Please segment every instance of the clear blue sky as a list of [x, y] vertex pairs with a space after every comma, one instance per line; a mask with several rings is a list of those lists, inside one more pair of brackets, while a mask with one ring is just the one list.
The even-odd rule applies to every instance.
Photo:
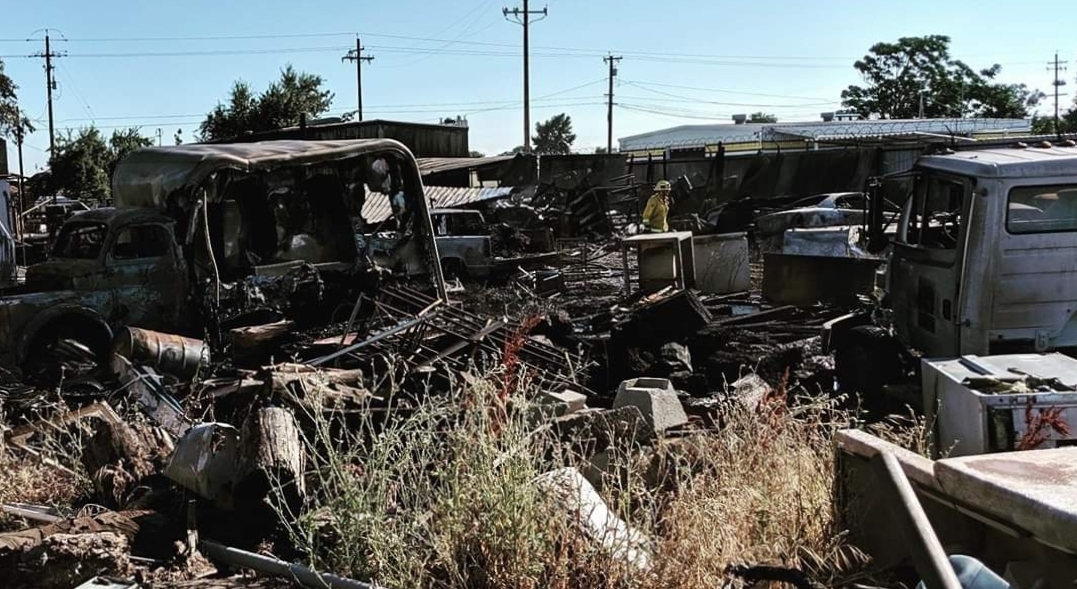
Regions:
[[[332, 115], [356, 107], [354, 66], [340, 62], [358, 32], [374, 62], [363, 69], [365, 118], [425, 121], [462, 113], [470, 120], [472, 149], [494, 154], [522, 143], [520, 27], [503, 19], [501, 7], [517, 5], [508, 0], [360, 0], [301, 3], [293, 0], [227, 1], [11, 0], [5, 3], [0, 48], [7, 72], [19, 86], [21, 104], [38, 127], [24, 151], [29, 174], [46, 163], [48, 142], [43, 61], [24, 57], [43, 49], [43, 28], [53, 29], [54, 49], [68, 53], [58, 60], [55, 117], [59, 130], [95, 124], [107, 133], [119, 126], [138, 126], [151, 137], [160, 129], [166, 144], [179, 128], [188, 142], [205, 113], [226, 96], [232, 81], [241, 78], [262, 90], [286, 63], [322, 76], [335, 95]], [[1002, 63], [1002, 79], [1049, 91], [1051, 78], [1045, 65], [1057, 49], [1070, 62], [1068, 91], [1073, 92], [1077, 57], [1077, 1], [1049, 0], [1023, 4], [993, 0], [908, 0], [893, 2], [775, 0], [759, 3], [682, 0], [549, 0], [549, 17], [531, 26], [533, 122], [564, 111], [572, 116], [580, 151], [606, 144], [604, 53], [620, 54], [614, 136], [621, 137], [684, 123], [727, 122], [732, 114], [760, 110], [776, 113], [781, 120], [815, 120], [820, 112], [837, 108], [840, 90], [859, 79], [852, 65], [874, 42], [912, 35], [945, 34], [953, 37], [952, 54], [976, 68]], [[9, 146], [9, 163], [16, 166], [15, 146]]]

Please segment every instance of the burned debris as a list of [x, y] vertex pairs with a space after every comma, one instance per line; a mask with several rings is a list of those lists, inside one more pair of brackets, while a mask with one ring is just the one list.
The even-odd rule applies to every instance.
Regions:
[[[895, 568], [892, 552], [868, 527], [840, 519], [858, 509], [878, 518], [834, 473], [870, 479], [874, 456], [895, 450], [863, 432], [836, 432], [885, 419], [873, 394], [921, 375], [923, 397], [938, 431], [899, 430], [970, 454], [1066, 444], [1071, 434], [1063, 404], [1077, 385], [1060, 355], [938, 361], [921, 359], [917, 341], [962, 354], [975, 342], [938, 329], [955, 323], [954, 300], [935, 305], [931, 269], [890, 271], [893, 300], [876, 299], [876, 274], [904, 254], [855, 240], [860, 234], [887, 235], [886, 226], [828, 228], [828, 213], [806, 220], [801, 206], [742, 231], [719, 233], [685, 210], [716, 182], [674, 181], [681, 203], [667, 232], [641, 232], [635, 221], [648, 190], [632, 176], [558, 171], [525, 191], [513, 187], [492, 198], [440, 190], [464, 206], [431, 207], [421, 166], [394, 141], [372, 140], [198, 145], [137, 151], [116, 169], [116, 207], [75, 215], [59, 230], [50, 259], [27, 270], [27, 282], [4, 297], [3, 363], [12, 370], [0, 392], [5, 421], [1, 456], [70, 482], [63, 505], [0, 488], [0, 563], [12, 587], [76, 587], [86, 583], [149, 587], [226, 587], [248, 582], [250, 572], [309, 587], [391, 587], [421, 576], [423, 586], [490, 586], [490, 576], [517, 563], [491, 547], [507, 543], [544, 555], [540, 573], [578, 582], [596, 571], [576, 569], [583, 554], [619, 583], [642, 578], [774, 580], [800, 586], [849, 586]], [[897, 482], [913, 519], [927, 519], [914, 500], [923, 491], [968, 499], [967, 489], [942, 487], [944, 474], [908, 451], [897, 454], [914, 485]], [[956, 399], [979, 403], [988, 417], [972, 447]], [[943, 242], [953, 227], [919, 218], [919, 244]], [[887, 206], [840, 217], [842, 224], [890, 224]], [[877, 203], [871, 191], [821, 199], [840, 203]], [[991, 466], [937, 461], [976, 479]], [[714, 577], [676, 576], [699, 560], [710, 563]], [[1069, 330], [1034, 335], [1035, 342], [1066, 344]], [[840, 525], [857, 533], [864, 545], [846, 543]], [[789, 512], [804, 525], [778, 532]], [[723, 528], [726, 522], [749, 535], [743, 542]], [[987, 238], [964, 240], [969, 256]], [[446, 174], [455, 164], [426, 162]], [[907, 218], [896, 238], [910, 238]]]

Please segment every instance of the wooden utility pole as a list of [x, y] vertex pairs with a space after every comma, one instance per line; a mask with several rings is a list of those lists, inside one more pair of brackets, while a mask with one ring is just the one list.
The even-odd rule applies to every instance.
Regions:
[[47, 91], [47, 105], [49, 125], [49, 132], [50, 146], [49, 151], [50, 157], [54, 154], [55, 144], [54, 125], [53, 102], [53, 92], [56, 88], [56, 84], [53, 73], [54, 69], [52, 62], [53, 57], [60, 57], [64, 54], [52, 52], [49, 32], [46, 28], [45, 33], [45, 48], [43, 53], [37, 53], [32, 56], [45, 58], [46, 85]]
[[1054, 77], [1053, 83], [1054, 89], [1054, 130], [1057, 138], [1061, 138], [1060, 122], [1059, 115], [1059, 88], [1067, 83], [1065, 80], [1059, 78], [1059, 72], [1067, 69], [1063, 67], [1067, 62], [1059, 60], [1057, 50], [1053, 62], [1048, 62], [1049, 71], [1053, 65]]
[[614, 86], [613, 81], [615, 76], [617, 75], [616, 62], [621, 60], [622, 56], [612, 56], [612, 54], [602, 59], [609, 64], [609, 86], [607, 112], [608, 131], [607, 136], [607, 154], [613, 153], [612, 147], [613, 135], [613, 104]]
[[534, 14], [542, 16], [541, 20], [548, 16], [548, 11], [545, 6], [541, 11], [537, 10], [533, 11], [529, 10], [529, 0], [522, 0], [523, 8], [503, 8], [503, 16], [508, 20], [512, 14], [512, 21], [522, 25], [523, 33], [523, 94], [524, 108], [523, 115], [524, 137], [523, 147], [525, 153], [531, 153], [530, 124], [529, 75], [529, 33], [530, 15]]
[[362, 53], [365, 48], [361, 45], [361, 40], [358, 36], [356, 39], [356, 46], [354, 50], [350, 50], [346, 55], [341, 58], [342, 62], [347, 61], [354, 62], [356, 67], [357, 93], [357, 120], [362, 122], [363, 118], [362, 93], [362, 62], [370, 63], [375, 58], [372, 56], [363, 56]]

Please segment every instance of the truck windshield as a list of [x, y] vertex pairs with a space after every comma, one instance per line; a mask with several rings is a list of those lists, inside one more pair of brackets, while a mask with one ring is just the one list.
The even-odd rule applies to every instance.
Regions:
[[56, 240], [52, 252], [52, 257], [59, 258], [82, 259], [97, 259], [107, 235], [107, 227], [104, 223], [82, 222], [73, 222], [65, 224]]
[[1024, 186], [1014, 187], [1009, 194], [1006, 225], [1007, 231], [1013, 234], [1064, 232], [1077, 231], [1077, 185], [1067, 185], [1037, 186]]

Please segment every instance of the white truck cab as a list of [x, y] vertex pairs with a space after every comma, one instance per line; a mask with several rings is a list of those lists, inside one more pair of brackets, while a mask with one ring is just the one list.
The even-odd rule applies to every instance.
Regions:
[[[1069, 140], [1059, 145], [1043, 144], [952, 152], [920, 157], [912, 172], [911, 189], [891, 241], [892, 252], [878, 276], [872, 313], [857, 313], [830, 322], [824, 329], [824, 344], [834, 351], [839, 383], [845, 390], [873, 391], [904, 373], [898, 365], [917, 355], [932, 358], [1050, 351], [1077, 352], [1077, 148]], [[876, 235], [883, 233], [882, 215], [875, 215]]]
[[979, 150], [924, 157], [918, 162], [913, 194], [905, 203], [888, 268], [887, 290], [893, 312], [893, 324], [899, 338], [928, 357], [1077, 348], [1077, 148], [1052, 146]]

